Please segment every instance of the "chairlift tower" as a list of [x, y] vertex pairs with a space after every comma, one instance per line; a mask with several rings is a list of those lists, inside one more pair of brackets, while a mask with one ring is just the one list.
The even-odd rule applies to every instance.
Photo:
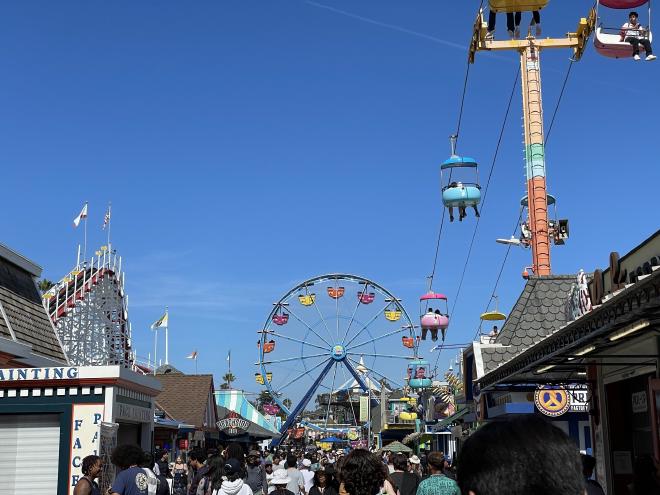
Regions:
[[[545, 151], [540, 62], [540, 53], [543, 49], [556, 48], [573, 48], [573, 61], [578, 61], [584, 52], [588, 39], [596, 25], [596, 11], [592, 8], [587, 18], [580, 19], [576, 32], [567, 33], [566, 38], [551, 38], [537, 39], [529, 33], [525, 39], [496, 41], [487, 37], [487, 24], [484, 20], [483, 9], [480, 9], [474, 27], [469, 52], [469, 63], [474, 63], [476, 51], [496, 51], [509, 50], [516, 51], [520, 54], [526, 173], [527, 186], [528, 218], [527, 223], [531, 236], [528, 243], [532, 249], [532, 271], [538, 275], [549, 275], [551, 271], [551, 259], [550, 246], [551, 242], [562, 245], [568, 234], [567, 221], [550, 222], [548, 218], [548, 202], [546, 182]], [[500, 7], [508, 2], [499, 1], [497, 12], [513, 12], [521, 8], [515, 1], [510, 1], [510, 9]]]

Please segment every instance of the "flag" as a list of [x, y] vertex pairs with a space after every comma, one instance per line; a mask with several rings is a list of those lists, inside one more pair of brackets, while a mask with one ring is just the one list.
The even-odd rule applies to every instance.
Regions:
[[190, 355], [186, 356], [186, 358], [191, 359], [197, 360], [198, 353], [197, 351], [193, 351]]
[[228, 354], [226, 359], [228, 363], [229, 362], [230, 362], [231, 351], [229, 349]]
[[103, 225], [102, 229], [105, 230], [105, 228], [109, 225], [111, 217], [111, 210], [109, 205], [108, 208], [105, 214], [104, 219]]
[[151, 329], [153, 330], [159, 328], [167, 327], [168, 325], [168, 312], [166, 311], [164, 315], [158, 320], [151, 325]]
[[88, 215], [88, 205], [86, 202], [79, 214], [73, 221], [74, 228], [78, 227], [82, 219], [86, 219]]

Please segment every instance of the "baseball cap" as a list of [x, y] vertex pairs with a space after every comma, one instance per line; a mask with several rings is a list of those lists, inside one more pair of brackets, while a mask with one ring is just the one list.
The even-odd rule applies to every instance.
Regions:
[[239, 474], [241, 468], [240, 464], [238, 460], [233, 458], [229, 458], [226, 462], [224, 466], [224, 474], [227, 475]]
[[310, 467], [311, 465], [312, 464], [310, 459], [305, 458], [302, 462], [302, 465], [306, 467]]
[[287, 471], [284, 469], [278, 469], [273, 473], [273, 477], [270, 482], [271, 484], [275, 485], [288, 484], [291, 480], [288, 476]]

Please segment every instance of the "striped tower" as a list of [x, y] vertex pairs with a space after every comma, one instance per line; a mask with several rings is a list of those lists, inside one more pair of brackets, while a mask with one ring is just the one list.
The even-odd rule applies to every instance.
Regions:
[[546, 182], [543, 115], [539, 54], [539, 50], [530, 43], [521, 53], [521, 64], [524, 132], [528, 207], [528, 224], [531, 232], [532, 266], [534, 273], [538, 275], [547, 275], [551, 274], [550, 249], [551, 242], [549, 232]]

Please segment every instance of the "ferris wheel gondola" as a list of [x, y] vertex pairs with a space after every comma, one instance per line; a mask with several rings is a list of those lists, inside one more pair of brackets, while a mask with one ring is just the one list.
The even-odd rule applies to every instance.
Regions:
[[[625, 40], [621, 27], [608, 27], [600, 23], [595, 32], [594, 42], [594, 46], [597, 52], [601, 55], [612, 58], [632, 58], [634, 49], [632, 44]], [[651, 18], [652, 11], [651, 4], [651, 0], [597, 0], [597, 7], [603, 6], [610, 9], [623, 10], [628, 10], [640, 7], [647, 4], [648, 22], [646, 27], [641, 26], [637, 33], [636, 37], [652, 43]], [[644, 42], [639, 45], [640, 51], [645, 51]]]

